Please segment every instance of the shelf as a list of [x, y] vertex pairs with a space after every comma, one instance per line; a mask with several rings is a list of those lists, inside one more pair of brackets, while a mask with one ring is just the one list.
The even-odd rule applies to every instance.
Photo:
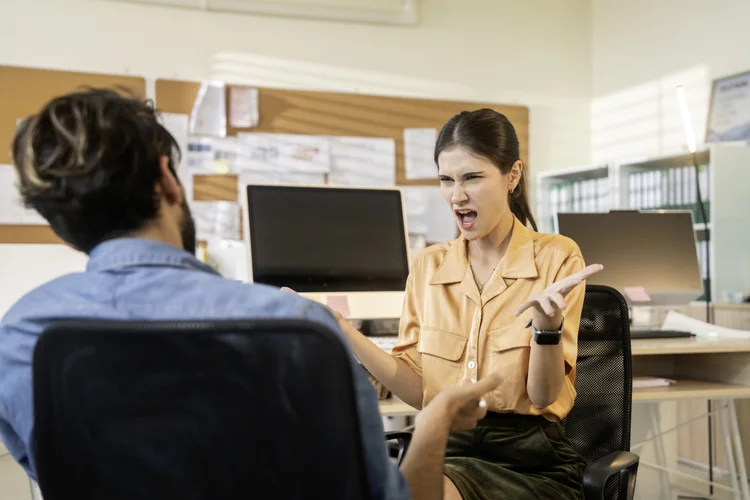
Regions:
[[679, 380], [674, 384], [666, 387], [646, 388], [633, 389], [633, 402], [642, 402], [693, 399], [741, 399], [750, 398], [750, 386], [746, 386], [712, 382], [685, 380]]
[[632, 356], [643, 356], [680, 354], [733, 353], [741, 352], [746, 353], [750, 352], [750, 339], [731, 339], [712, 337], [691, 337], [689, 338], [655, 339], [637, 339], [631, 341], [631, 352]]
[[[694, 226], [694, 230], [697, 231], [705, 231], [705, 227], [703, 223], [695, 223]], [[709, 221], [708, 226], [708, 227], [709, 232], [712, 228], [712, 225]]]
[[[666, 387], [644, 388], [633, 388], [632, 402], [651, 402], [673, 400], [698, 399], [743, 399], [750, 398], [750, 386], [746, 386], [705, 381], [685, 380], [679, 380], [674, 384]], [[379, 405], [381, 416], [387, 417], [415, 415], [420, 411], [395, 398], [380, 400]]]
[[[676, 168], [686, 166], [693, 166], [692, 156], [689, 153], [687, 154], [645, 159], [629, 162], [623, 162], [619, 164], [619, 167], [627, 169], [648, 170], [657, 170], [669, 168]], [[705, 150], [696, 153], [698, 165], [703, 165], [709, 163], [710, 159], [710, 150]]]
[[596, 166], [575, 167], [564, 169], [560, 169], [544, 171], [538, 174], [537, 178], [551, 183], [560, 182], [569, 182], [593, 179], [604, 178], [609, 176], [609, 165], [598, 165]]

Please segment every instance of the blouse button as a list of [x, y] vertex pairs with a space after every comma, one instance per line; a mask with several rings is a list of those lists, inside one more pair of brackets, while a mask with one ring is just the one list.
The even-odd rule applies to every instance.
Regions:
[[474, 361], [470, 361], [468, 364], [468, 366], [470, 369], [474, 369], [476, 367], [476, 363]]

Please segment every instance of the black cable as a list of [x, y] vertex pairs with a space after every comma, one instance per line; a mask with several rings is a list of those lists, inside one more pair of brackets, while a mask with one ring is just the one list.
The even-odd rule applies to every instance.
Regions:
[[[700, 170], [696, 153], [694, 151], [691, 156], [695, 172], [697, 202], [702, 219], [704, 228], [706, 245], [706, 260], [705, 265], [706, 281], [704, 285], [704, 296], [706, 305], [705, 314], [705, 321], [712, 324], [711, 311], [711, 276], [710, 253], [710, 233], [709, 222], [706, 213], [700, 186]], [[712, 404], [710, 399], [707, 403], [708, 413], [707, 419], [708, 425], [708, 456], [709, 478], [709, 491], [712, 496], [714, 492], [713, 483], [713, 447], [712, 424]], [[707, 171], [707, 181], [709, 176]]]

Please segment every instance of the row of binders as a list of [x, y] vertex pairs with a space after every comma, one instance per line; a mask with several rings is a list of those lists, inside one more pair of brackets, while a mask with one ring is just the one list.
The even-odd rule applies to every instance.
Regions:
[[560, 212], [605, 212], [610, 210], [610, 187], [608, 177], [594, 179], [589, 179], [551, 185], [549, 193], [549, 211], [553, 216]]
[[699, 168], [699, 174], [697, 180], [694, 167], [688, 166], [657, 170], [638, 172], [629, 174], [629, 208], [634, 209], [692, 209], [697, 203], [697, 190], [696, 181], [700, 186], [701, 196], [704, 201], [708, 200], [709, 185], [708, 167], [704, 165]]

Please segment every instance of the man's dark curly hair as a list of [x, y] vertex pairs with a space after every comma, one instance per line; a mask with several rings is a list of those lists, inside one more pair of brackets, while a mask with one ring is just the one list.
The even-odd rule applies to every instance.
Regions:
[[109, 89], [87, 89], [55, 98], [21, 124], [12, 143], [12, 157], [19, 176], [19, 189], [27, 207], [37, 210], [61, 239], [87, 254], [99, 243], [140, 229], [159, 214], [159, 199], [155, 187], [160, 177], [160, 157], [170, 157], [170, 169], [174, 175], [180, 152], [175, 139], [158, 121], [158, 115], [152, 104]]

